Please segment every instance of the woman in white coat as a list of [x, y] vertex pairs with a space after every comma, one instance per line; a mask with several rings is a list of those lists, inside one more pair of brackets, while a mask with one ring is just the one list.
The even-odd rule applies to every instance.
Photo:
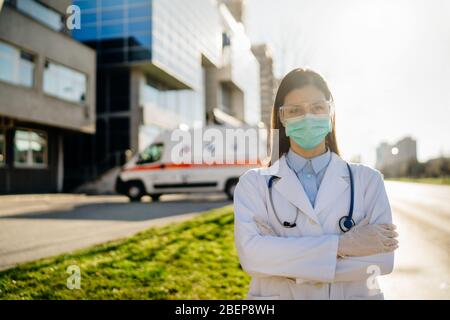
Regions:
[[331, 93], [323, 78], [312, 70], [296, 69], [285, 76], [279, 87], [272, 112], [271, 131], [271, 161], [269, 166], [249, 170], [241, 176], [234, 192], [235, 243], [242, 267], [252, 278], [246, 299], [384, 299], [375, 277], [392, 272], [394, 261], [394, 250], [398, 247], [397, 234], [392, 223], [391, 209], [380, 172], [365, 165], [349, 163], [354, 183], [353, 220], [343, 226], [339, 221], [348, 215], [351, 195], [350, 174], [346, 162], [340, 158], [336, 141], [334, 107]]

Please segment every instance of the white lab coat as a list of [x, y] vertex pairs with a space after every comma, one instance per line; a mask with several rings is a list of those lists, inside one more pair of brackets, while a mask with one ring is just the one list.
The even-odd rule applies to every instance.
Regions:
[[[375, 276], [392, 273], [395, 253], [386, 253], [361, 257], [337, 258], [338, 237], [342, 233], [337, 225], [340, 218], [347, 215], [350, 203], [350, 182], [346, 162], [333, 152], [318, 192], [314, 209], [311, 205], [300, 182], [294, 172], [288, 167], [284, 155], [270, 167], [251, 169], [241, 176], [234, 193], [234, 210], [235, 218], [234, 227], [235, 243], [242, 268], [252, 277], [248, 293], [246, 299], [384, 299]], [[392, 223], [391, 210], [381, 173], [365, 165], [350, 163], [354, 180], [354, 210], [353, 217], [356, 224], [366, 217], [371, 224]], [[293, 221], [298, 210], [297, 227], [285, 228], [279, 223], [270, 207], [267, 182], [271, 174], [282, 178], [275, 181], [272, 190], [273, 203], [281, 221]], [[277, 234], [271, 235], [263, 230], [255, 221], [264, 224]]]

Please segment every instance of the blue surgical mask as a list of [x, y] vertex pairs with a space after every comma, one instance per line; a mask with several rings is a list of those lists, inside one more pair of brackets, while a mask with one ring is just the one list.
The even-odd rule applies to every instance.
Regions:
[[317, 147], [331, 130], [331, 116], [327, 115], [326, 116], [318, 115], [307, 114], [304, 116], [290, 119], [286, 120], [285, 129], [286, 135], [293, 139], [298, 145], [304, 149], [309, 150]]

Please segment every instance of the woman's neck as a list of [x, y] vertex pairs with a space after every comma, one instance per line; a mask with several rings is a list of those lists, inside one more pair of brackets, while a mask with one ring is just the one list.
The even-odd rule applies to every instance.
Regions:
[[327, 150], [325, 143], [325, 139], [316, 147], [310, 150], [307, 150], [302, 148], [296, 143], [290, 139], [290, 148], [297, 154], [305, 158], [312, 158], [325, 153]]

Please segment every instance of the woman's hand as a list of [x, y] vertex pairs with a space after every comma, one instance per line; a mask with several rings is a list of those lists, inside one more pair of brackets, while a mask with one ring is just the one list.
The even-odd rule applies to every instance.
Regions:
[[397, 231], [395, 233], [396, 226], [392, 224], [364, 224], [355, 226], [345, 234], [341, 235], [339, 239], [338, 252], [338, 256], [364, 256], [377, 254], [391, 252], [398, 248], [398, 241], [394, 238], [398, 237]]
[[[379, 224], [369, 225], [368, 218], [365, 219], [359, 224], [346, 233], [340, 236], [339, 240], [338, 251], [338, 256], [364, 256], [394, 251], [394, 250], [398, 248], [398, 242], [395, 238], [399, 235], [395, 232], [396, 226], [392, 224]], [[271, 225], [260, 218], [254, 217], [253, 219], [261, 236], [279, 236]]]

